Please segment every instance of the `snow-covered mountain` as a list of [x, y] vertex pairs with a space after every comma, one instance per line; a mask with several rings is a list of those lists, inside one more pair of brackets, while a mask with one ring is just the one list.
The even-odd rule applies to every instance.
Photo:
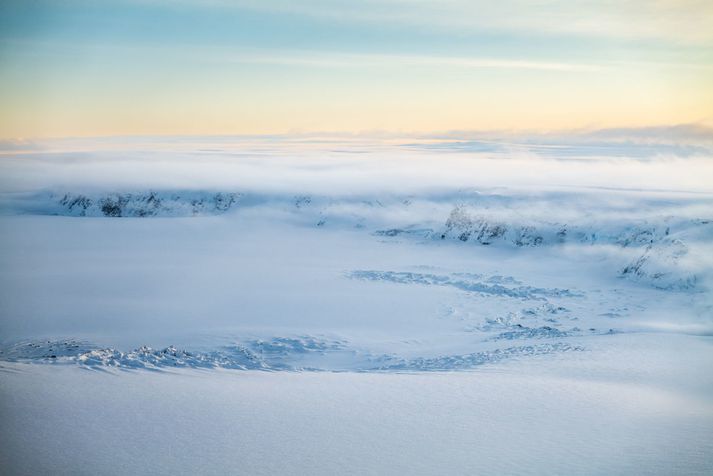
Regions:
[[619, 249], [619, 265], [611, 272], [661, 288], [691, 289], [701, 284], [706, 270], [691, 259], [691, 247], [713, 243], [713, 221], [708, 214], [700, 218], [688, 218], [687, 201], [677, 207], [669, 205], [664, 213], [651, 213], [653, 206], [645, 200], [640, 204], [647, 210], [643, 218], [637, 209], [625, 210], [602, 203], [584, 204], [587, 197], [570, 193], [566, 198], [573, 204], [560, 203], [561, 195], [536, 196], [537, 206], [531, 206], [528, 196], [480, 193], [472, 191], [457, 191], [447, 194], [417, 197], [411, 195], [331, 196], [306, 194], [288, 195], [270, 195], [233, 191], [150, 190], [144, 191], [98, 193], [46, 192], [16, 196], [5, 205], [15, 213], [89, 217], [131, 218], [211, 216], [233, 212], [227, 219], [239, 219], [240, 213], [267, 214], [280, 213], [282, 218], [307, 226], [354, 229], [387, 239], [448, 240], [485, 246], [527, 248], [579, 245]]
[[120, 193], [98, 194], [91, 195], [67, 193], [61, 195], [51, 194], [45, 198], [45, 204], [37, 203], [35, 211], [51, 214], [74, 216], [137, 217], [172, 216], [186, 216], [207, 215], [224, 213], [231, 209], [240, 198], [240, 194], [235, 193], [183, 192], [160, 192], [148, 191], [141, 193]]

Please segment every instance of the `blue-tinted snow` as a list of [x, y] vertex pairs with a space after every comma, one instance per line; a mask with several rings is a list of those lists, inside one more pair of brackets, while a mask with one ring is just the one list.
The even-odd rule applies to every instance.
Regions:
[[713, 218], [711, 138], [699, 131], [691, 137], [667, 140], [663, 132], [618, 130], [577, 137], [502, 138], [454, 137], [368, 140], [362, 137], [182, 138], [63, 140], [5, 147], [0, 154], [0, 410], [5, 431], [0, 432], [0, 466], [18, 474], [149, 473], [343, 474], [358, 468], [364, 473], [463, 474], [617, 473], [706, 474], [711, 472], [711, 374]]

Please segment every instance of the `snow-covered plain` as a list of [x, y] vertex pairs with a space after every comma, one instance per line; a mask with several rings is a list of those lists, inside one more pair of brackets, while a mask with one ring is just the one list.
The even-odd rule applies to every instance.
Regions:
[[713, 471], [713, 216], [713, 137], [699, 133], [663, 140], [657, 130], [490, 139], [325, 137], [98, 139], [4, 144], [0, 158], [0, 444], [0, 465], [10, 474], [344, 474], [624, 474], [706, 474]]

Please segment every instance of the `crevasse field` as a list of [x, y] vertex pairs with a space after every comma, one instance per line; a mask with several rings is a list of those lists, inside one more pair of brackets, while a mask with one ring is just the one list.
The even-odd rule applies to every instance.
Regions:
[[67, 140], [4, 144], [0, 153], [0, 464], [4, 474], [712, 474], [713, 462], [713, 139], [692, 133], [680, 140], [661, 140], [664, 131], [650, 130], [645, 135], [616, 131], [513, 138], [305, 136]]

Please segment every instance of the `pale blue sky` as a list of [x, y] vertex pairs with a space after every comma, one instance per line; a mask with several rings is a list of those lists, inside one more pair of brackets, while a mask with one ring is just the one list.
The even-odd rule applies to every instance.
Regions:
[[0, 135], [4, 137], [140, 134], [268, 133], [317, 130], [356, 131], [370, 130], [439, 131], [454, 129], [553, 129], [709, 122], [713, 113], [713, 34], [704, 26], [713, 24], [713, 8], [705, 2], [526, 2], [515, 0], [488, 2], [398, 0], [337, 2], [333, 1], [183, 1], [141, 0], [112, 2], [92, 1], [5, 1], [0, 5]]

